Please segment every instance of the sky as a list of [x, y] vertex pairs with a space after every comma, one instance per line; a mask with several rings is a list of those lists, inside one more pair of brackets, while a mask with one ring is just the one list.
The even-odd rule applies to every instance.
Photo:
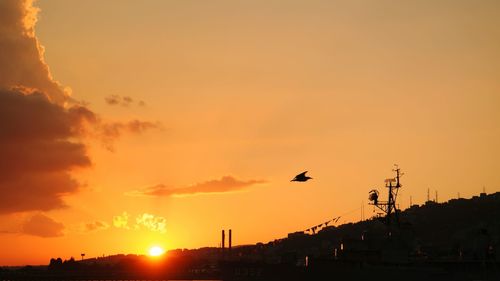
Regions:
[[[500, 2], [495, 0], [345, 1], [228, 1], [37, 0], [0, 0], [0, 151], [4, 160], [0, 162], [0, 223], [1, 265], [48, 264], [51, 257], [93, 257], [123, 253], [145, 254], [154, 244], [167, 249], [219, 246], [221, 229], [232, 229], [234, 245], [273, 241], [341, 215], [337, 224], [360, 221], [362, 204], [367, 218], [375, 214], [367, 199], [368, 191], [376, 188], [385, 195], [384, 179], [395, 176], [392, 170], [397, 162], [404, 173], [398, 201], [401, 208], [425, 202], [429, 188], [432, 199], [438, 191], [438, 201], [500, 191]], [[304, 183], [289, 182], [297, 174], [306, 170], [313, 179]]]

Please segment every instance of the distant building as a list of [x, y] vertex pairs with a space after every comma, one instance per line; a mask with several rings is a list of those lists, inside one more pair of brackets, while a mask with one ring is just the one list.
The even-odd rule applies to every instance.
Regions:
[[289, 238], [287, 239], [300, 238], [307, 236], [307, 234], [306, 234], [302, 231], [296, 231], [298, 232], [289, 233], [287, 237]]

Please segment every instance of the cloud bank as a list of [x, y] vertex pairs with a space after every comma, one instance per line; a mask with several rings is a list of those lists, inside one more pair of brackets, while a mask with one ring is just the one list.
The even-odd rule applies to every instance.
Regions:
[[236, 179], [231, 176], [225, 176], [220, 179], [211, 180], [185, 187], [177, 188], [171, 188], [161, 184], [134, 191], [128, 192], [127, 195], [136, 196], [184, 196], [200, 194], [219, 193], [231, 192], [241, 190], [253, 185], [265, 183], [263, 180], [250, 180], [244, 181]]
[[[85, 145], [79, 140], [85, 130], [84, 122], [94, 123], [96, 119], [95, 113], [80, 105], [65, 106], [70, 102], [69, 91], [64, 89], [57, 81], [53, 80], [48, 67], [43, 58], [43, 48], [38, 41], [34, 31], [38, 10], [32, 6], [32, 0], [21, 1], [7, 0], [0, 3], [0, 153], [3, 159], [0, 163], [0, 214], [36, 210], [49, 210], [64, 207], [61, 196], [76, 192], [80, 186], [70, 175], [71, 170], [90, 166], [91, 162], [87, 154]], [[40, 215], [33, 218], [32, 224], [42, 219]]]
[[46, 211], [64, 207], [63, 196], [77, 192], [81, 185], [71, 177], [71, 172], [77, 169], [90, 167], [91, 163], [86, 147], [81, 139], [86, 136], [89, 129], [97, 131], [106, 147], [111, 150], [114, 141], [124, 132], [139, 134], [149, 129], [159, 127], [154, 123], [135, 120], [125, 123], [101, 123], [96, 115], [87, 108], [79, 105], [65, 107], [51, 102], [47, 96], [39, 92], [27, 92], [23, 88], [9, 90], [0, 90], [0, 153], [3, 159], [0, 163], [0, 189], [2, 196], [0, 203], [0, 214], [5, 213], [39, 210]]
[[[159, 124], [137, 120], [109, 123], [102, 121], [94, 112], [70, 98], [70, 91], [52, 78], [49, 68], [43, 58], [44, 50], [36, 37], [34, 28], [37, 18], [38, 9], [34, 7], [32, 0], [1, 0], [0, 5], [0, 154], [2, 158], [0, 162], [0, 214], [30, 211], [45, 211], [66, 207], [62, 197], [78, 191], [81, 186], [71, 175], [74, 170], [91, 167], [91, 161], [83, 138], [98, 138], [110, 151], [114, 141], [125, 132], [137, 134], [146, 130], [159, 127]], [[125, 102], [133, 102], [128, 97]]]
[[0, 214], [23, 211], [42, 210], [48, 210], [65, 207], [62, 196], [76, 192], [81, 185], [69, 175], [73, 170], [90, 166], [91, 162], [87, 154], [86, 146], [77, 140], [85, 130], [85, 124], [95, 120], [95, 115], [86, 108], [79, 106], [64, 108], [50, 101], [46, 95], [36, 92], [29, 94], [16, 90], [0, 90], [0, 153], [3, 159], [0, 163], [0, 189], [2, 194], [0, 202]]

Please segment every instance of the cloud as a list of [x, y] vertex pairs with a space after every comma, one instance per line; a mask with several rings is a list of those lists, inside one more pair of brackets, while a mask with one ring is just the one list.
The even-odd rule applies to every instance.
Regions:
[[92, 232], [109, 228], [109, 224], [103, 221], [93, 221], [95, 222], [86, 223], [84, 226], [86, 232]]
[[37, 19], [38, 8], [33, 7], [32, 0], [17, 1], [13, 0], [0, 1], [0, 86], [7, 88], [21, 86], [38, 90], [47, 94], [50, 100], [58, 104], [63, 104], [69, 100], [70, 90], [62, 87], [61, 84], [54, 80], [51, 75], [48, 67], [43, 58], [43, 54], [44, 50], [35, 35], [34, 29]]
[[[43, 58], [44, 50], [35, 35], [34, 28], [37, 18], [38, 9], [34, 7], [31, 0], [0, 0], [0, 154], [2, 158], [0, 162], [0, 214], [30, 211], [45, 211], [65, 207], [63, 196], [77, 192], [82, 186], [72, 177], [72, 173], [78, 169], [91, 167], [91, 161], [83, 138], [97, 138], [108, 148], [112, 148], [112, 144], [124, 132], [139, 134], [149, 129], [159, 127], [159, 124], [137, 120], [111, 123], [104, 121], [95, 113], [85, 106], [70, 98], [70, 90], [54, 80]], [[132, 102], [132, 99], [125, 97], [123, 102]]]
[[117, 228], [122, 228], [127, 229], [131, 228], [128, 225], [128, 220], [129, 216], [127, 212], [124, 212], [120, 215], [114, 216], [113, 219], [113, 226]]
[[18, 1], [0, 1], [0, 154], [3, 158], [0, 162], [0, 190], [2, 198], [0, 206], [0, 214], [36, 210], [49, 210], [65, 206], [62, 196], [76, 192], [80, 186], [70, 175], [73, 169], [89, 167], [91, 162], [87, 154], [85, 145], [79, 140], [85, 131], [85, 123], [94, 123], [97, 119], [94, 113], [83, 106], [77, 104], [69, 98], [69, 90], [64, 88], [52, 78], [48, 67], [43, 58], [43, 49], [35, 35], [34, 28], [37, 17], [38, 9], [32, 6], [32, 0]]
[[49, 237], [56, 237], [63, 236], [64, 226], [63, 224], [55, 221], [49, 217], [42, 214], [36, 214], [30, 218], [23, 224], [22, 229], [22, 233], [46, 238]]
[[64, 207], [62, 196], [76, 192], [81, 185], [71, 177], [71, 172], [76, 169], [90, 167], [91, 161], [87, 154], [85, 145], [78, 140], [85, 131], [85, 124], [95, 122], [95, 115], [86, 108], [77, 105], [67, 108], [51, 102], [47, 96], [39, 92], [29, 93], [22, 92], [18, 90], [0, 90], [0, 154], [3, 159], [0, 163], [0, 190], [2, 194], [2, 204], [0, 204], [0, 214], [24, 211], [40, 210], [44, 211]]
[[123, 132], [127, 132], [131, 133], [138, 134], [142, 133], [148, 129], [161, 128], [161, 123], [155, 123], [147, 121], [141, 121], [136, 119], [125, 123], [122, 122], [104, 123], [101, 125], [100, 130], [103, 136], [108, 137], [114, 139], [120, 137]]
[[[127, 107], [135, 103], [135, 102], [131, 97], [127, 96], [122, 96], [124, 97], [117, 95], [110, 95], [106, 97], [105, 96], [105, 101], [107, 104], [112, 106], [117, 105], [125, 107]], [[141, 100], [140, 100], [136, 102], [138, 106], [145, 106], [145, 102]]]
[[3, 199], [0, 205], [0, 214], [23, 211], [40, 210], [44, 211], [64, 207], [63, 196], [77, 192], [81, 185], [71, 177], [71, 172], [76, 169], [89, 167], [91, 162], [82, 139], [91, 133], [96, 136], [111, 151], [113, 143], [125, 132], [136, 134], [140, 134], [147, 130], [160, 127], [158, 123], [147, 122], [135, 120], [125, 123], [107, 123], [100, 121], [97, 115], [84, 106], [74, 105], [65, 107], [51, 102], [47, 96], [39, 92], [29, 92], [25, 89], [18, 88], [10, 90], [0, 90], [0, 154], [4, 160], [0, 162], [0, 189]]
[[121, 98], [117, 95], [111, 95], [107, 97], [105, 97], [105, 100], [108, 105], [119, 105], [121, 102]]
[[135, 221], [129, 220], [130, 216], [126, 211], [121, 214], [113, 217], [113, 226], [117, 228], [121, 228], [129, 230], [131, 229], [136, 230], [144, 229], [155, 232], [166, 233], [166, 218], [152, 214], [146, 213], [141, 214], [135, 217]]
[[166, 233], [166, 220], [164, 217], [152, 215], [153, 214], [143, 213], [145, 214], [139, 215], [136, 219], [136, 223], [139, 227], [143, 227], [151, 231], [163, 233]]
[[142, 121], [137, 119], [126, 122], [115, 122], [103, 123], [99, 124], [97, 131], [98, 136], [101, 140], [104, 146], [110, 151], [114, 151], [114, 141], [120, 137], [123, 133], [140, 134], [148, 130], [153, 129], [162, 129], [161, 123], [157, 122]]
[[136, 196], [184, 196], [200, 194], [217, 193], [223, 193], [241, 190], [252, 185], [265, 183], [267, 181], [259, 180], [252, 180], [244, 181], [236, 179], [231, 176], [225, 176], [220, 179], [208, 181], [181, 188], [171, 188], [161, 184], [145, 188], [141, 190], [137, 190], [126, 193], [127, 195]]

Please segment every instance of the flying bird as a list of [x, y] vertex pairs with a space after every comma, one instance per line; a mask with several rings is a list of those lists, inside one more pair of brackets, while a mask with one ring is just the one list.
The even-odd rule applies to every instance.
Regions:
[[299, 174], [294, 177], [291, 181], [304, 182], [310, 179], [311, 179], [313, 178], [305, 175], [308, 171], [306, 171], [304, 172]]

